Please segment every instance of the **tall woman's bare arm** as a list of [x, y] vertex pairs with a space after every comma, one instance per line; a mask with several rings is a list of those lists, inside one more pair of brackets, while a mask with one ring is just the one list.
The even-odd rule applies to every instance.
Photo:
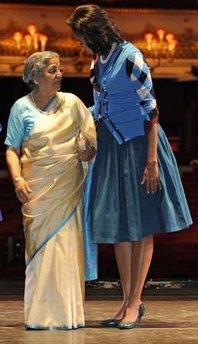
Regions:
[[157, 153], [158, 133], [158, 127], [157, 123], [154, 123], [150, 128], [147, 135], [148, 145], [147, 159], [147, 163], [146, 167], [144, 171], [142, 183], [146, 182], [146, 188], [148, 193], [151, 192], [156, 192], [159, 186], [158, 184], [159, 180], [158, 160]]

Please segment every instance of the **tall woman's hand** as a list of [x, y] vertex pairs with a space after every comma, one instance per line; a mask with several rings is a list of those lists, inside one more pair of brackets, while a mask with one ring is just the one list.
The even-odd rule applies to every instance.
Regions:
[[160, 187], [159, 182], [159, 175], [158, 162], [156, 161], [152, 161], [154, 162], [148, 162], [146, 166], [144, 171], [142, 180], [141, 184], [146, 184], [146, 187], [147, 193], [151, 193], [149, 192], [155, 193], [158, 189]]
[[18, 199], [23, 203], [29, 202], [32, 191], [25, 180], [21, 177], [15, 184], [15, 191]]

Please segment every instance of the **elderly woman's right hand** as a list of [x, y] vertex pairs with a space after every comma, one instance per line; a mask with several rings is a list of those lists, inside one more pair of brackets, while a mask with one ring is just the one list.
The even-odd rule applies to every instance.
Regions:
[[25, 180], [21, 177], [15, 184], [15, 191], [18, 199], [23, 203], [25, 203], [29, 201], [30, 199], [30, 195], [32, 192], [32, 191]]

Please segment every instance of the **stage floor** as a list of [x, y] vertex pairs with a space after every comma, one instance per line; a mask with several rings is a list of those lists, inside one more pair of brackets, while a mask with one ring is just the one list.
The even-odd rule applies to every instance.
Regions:
[[121, 290], [119, 282], [109, 282], [97, 281], [86, 286], [86, 300], [85, 305], [86, 327], [82, 329], [65, 331], [28, 331], [24, 329], [23, 312], [23, 295], [24, 279], [5, 279], [0, 278], [0, 343], [25, 344], [114, 344], [198, 344], [198, 281], [148, 281], [144, 290], [143, 297], [146, 309], [146, 313], [142, 320], [139, 328], [131, 330], [105, 329], [101, 325], [101, 321], [112, 316], [119, 306], [121, 298]]
[[21, 343], [30, 344], [48, 344], [53, 343], [57, 344], [61, 343], [68, 344], [127, 344], [131, 343], [138, 344], [185, 344], [198, 343], [198, 300], [167, 300], [148, 300], [145, 301], [146, 313], [141, 323], [139, 328], [131, 330], [106, 329], [101, 327], [101, 320], [111, 317], [113, 313], [119, 305], [120, 300], [87, 300], [85, 304], [86, 323], [86, 327], [83, 329], [64, 331], [25, 331], [23, 323], [23, 301], [19, 299], [8, 297], [5, 299], [0, 300], [0, 343], [10, 343], [17, 344]]

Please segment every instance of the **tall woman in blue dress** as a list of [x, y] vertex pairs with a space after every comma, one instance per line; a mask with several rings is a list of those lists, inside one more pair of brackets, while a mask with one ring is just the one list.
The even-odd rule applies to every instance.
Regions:
[[97, 243], [107, 243], [114, 244], [116, 259], [120, 275], [123, 291], [123, 302], [120, 308], [113, 318], [104, 321], [103, 325], [107, 327], [117, 327], [121, 329], [135, 328], [145, 310], [141, 299], [142, 291], [151, 261], [153, 252], [153, 234], [178, 231], [189, 226], [192, 222], [175, 159], [164, 132], [158, 123], [158, 109], [154, 95], [152, 81], [149, 68], [138, 48], [123, 39], [115, 25], [110, 19], [106, 11], [95, 5], [86, 5], [76, 8], [68, 20], [68, 24], [78, 39], [93, 52], [94, 62], [90, 77], [94, 87], [94, 95], [95, 103], [91, 110], [95, 119], [98, 123], [98, 148], [93, 173], [90, 204], [93, 241]]

